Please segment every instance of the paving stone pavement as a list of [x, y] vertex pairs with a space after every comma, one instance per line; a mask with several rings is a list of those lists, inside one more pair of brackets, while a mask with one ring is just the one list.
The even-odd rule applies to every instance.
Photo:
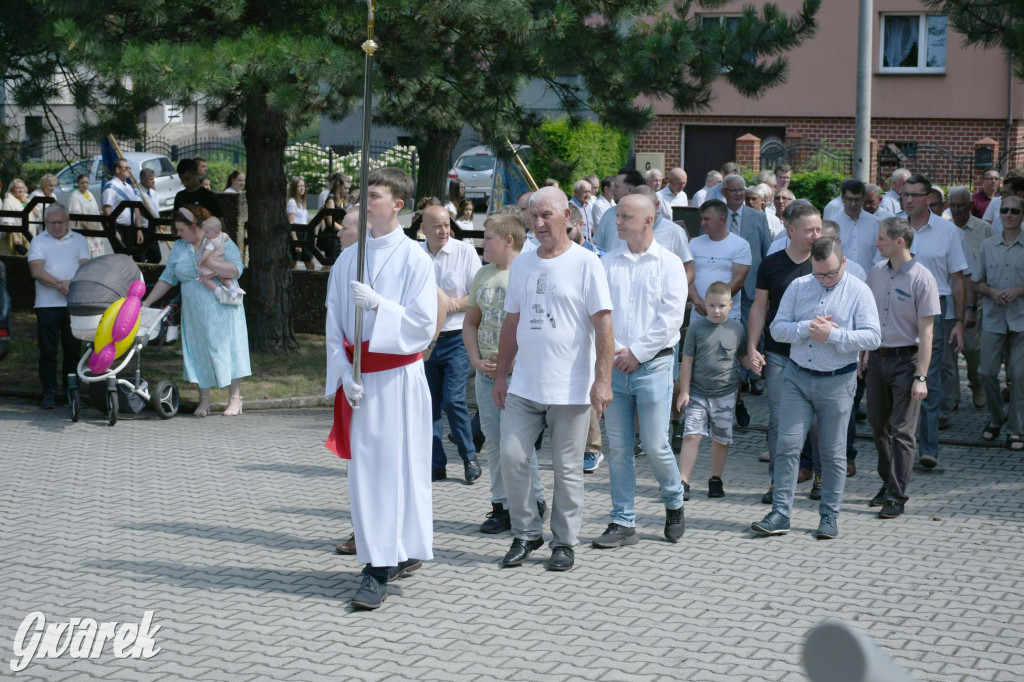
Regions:
[[[766, 464], [757, 462], [764, 432], [740, 429], [726, 472], [726, 498], [710, 501], [703, 492], [708, 472], [707, 443], [695, 473], [694, 497], [686, 506], [687, 532], [678, 545], [660, 539], [664, 515], [647, 462], [638, 459], [638, 546], [608, 551], [592, 549], [588, 541], [603, 532], [609, 507], [607, 467], [586, 478], [585, 520], [575, 570], [562, 574], [545, 572], [546, 548], [517, 570], [498, 566], [511, 538], [476, 532], [490, 506], [486, 475], [473, 487], [454, 479], [434, 485], [435, 560], [396, 585], [381, 611], [353, 612], [347, 603], [358, 585], [358, 562], [332, 550], [350, 531], [344, 463], [322, 448], [332, 417], [328, 408], [248, 412], [238, 419], [180, 417], [165, 422], [148, 413], [107, 426], [97, 411], [86, 408], [83, 421], [72, 425], [63, 410], [44, 411], [17, 399], [0, 399], [0, 645], [3, 673], [9, 676], [15, 633], [29, 612], [42, 611], [51, 624], [76, 618], [139, 623], [145, 610], [155, 611], [157, 655], [147, 660], [116, 659], [109, 645], [97, 660], [62, 658], [38, 660], [16, 676], [24, 679], [225, 680], [401, 679], [802, 680], [801, 645], [809, 627], [827, 617], [841, 617], [858, 627], [920, 680], [1020, 680], [1024, 674], [1024, 543], [1024, 463], [1003, 448], [944, 446], [939, 472], [914, 472], [906, 517], [882, 522], [865, 504], [878, 488], [870, 440], [857, 440], [862, 469], [848, 481], [838, 540], [816, 542], [817, 504], [806, 499], [809, 483], [801, 484], [790, 535], [755, 539], [747, 527], [769, 509], [758, 501], [766, 486]], [[946, 436], [967, 441], [980, 432], [985, 413], [970, 407], [969, 393]], [[764, 398], [750, 398], [755, 423], [764, 422]], [[542, 476], [550, 494], [550, 457], [541, 456]]]

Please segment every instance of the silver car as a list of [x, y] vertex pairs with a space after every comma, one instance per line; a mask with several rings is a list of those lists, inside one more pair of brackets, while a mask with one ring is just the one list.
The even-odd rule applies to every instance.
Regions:
[[[495, 160], [493, 149], [487, 146], [477, 146], [471, 148], [458, 157], [453, 168], [448, 172], [449, 185], [455, 181], [462, 181], [465, 185], [465, 196], [476, 204], [486, 204], [489, 200], [492, 189]], [[530, 146], [520, 145], [516, 148], [525, 164], [529, 162]]]
[[[133, 175], [137, 180], [143, 167], [151, 169], [155, 172], [155, 188], [158, 194], [161, 214], [172, 212], [175, 195], [184, 188], [177, 175], [174, 165], [166, 155], [140, 152], [128, 152], [124, 156], [131, 166]], [[101, 156], [98, 155], [72, 164], [66, 167], [57, 174], [58, 185], [54, 193], [58, 201], [67, 206], [71, 194], [76, 188], [76, 178], [83, 173], [89, 176], [92, 190], [99, 194], [99, 190], [102, 185], [104, 171]]]

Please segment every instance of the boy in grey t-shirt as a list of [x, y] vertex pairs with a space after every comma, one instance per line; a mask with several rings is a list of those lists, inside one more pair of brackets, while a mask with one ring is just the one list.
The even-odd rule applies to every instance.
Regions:
[[721, 478], [731, 442], [738, 378], [737, 358], [744, 367], [758, 373], [746, 358], [746, 336], [741, 322], [728, 317], [733, 304], [729, 285], [723, 282], [714, 282], [708, 287], [705, 299], [707, 314], [705, 318], [692, 317], [685, 337], [679, 379], [680, 389], [675, 408], [684, 414], [684, 438], [679, 460], [680, 475], [684, 483], [685, 499], [689, 499], [689, 482], [703, 436], [710, 435], [712, 439], [711, 475], [708, 497], [724, 497], [724, 486]]

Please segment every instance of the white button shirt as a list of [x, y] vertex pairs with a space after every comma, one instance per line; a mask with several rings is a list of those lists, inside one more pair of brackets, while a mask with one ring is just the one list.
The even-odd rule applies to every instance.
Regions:
[[951, 274], [969, 270], [969, 265], [964, 252], [962, 231], [949, 221], [929, 213], [929, 222], [920, 229], [915, 229], [911, 250], [917, 260], [931, 272], [937, 283], [939, 296], [952, 295]]
[[669, 186], [667, 185], [656, 193], [660, 213], [666, 220], [673, 221], [673, 216], [672, 207], [678, 206], [685, 207], [689, 205], [685, 191], [681, 191], [677, 194], [673, 194]]
[[[482, 265], [474, 247], [468, 243], [449, 238], [436, 255], [431, 254], [426, 241], [422, 242], [423, 249], [433, 261], [437, 286], [447, 295], [452, 298], [462, 298], [468, 296], [475, 275]], [[448, 314], [441, 332], [462, 330], [465, 311]]]
[[875, 244], [877, 240], [879, 218], [872, 214], [861, 210], [856, 220], [852, 218], [843, 210], [841, 210], [831, 218], [840, 226], [840, 237], [843, 251], [847, 258], [857, 262], [865, 272], [870, 270], [876, 261], [877, 251]]
[[672, 347], [679, 342], [687, 298], [687, 279], [682, 263], [677, 256], [653, 240], [650, 246], [644, 253], [633, 254], [625, 243], [602, 257], [612, 299], [612, 319], [616, 351], [628, 347], [639, 362], [647, 362], [663, 349]]

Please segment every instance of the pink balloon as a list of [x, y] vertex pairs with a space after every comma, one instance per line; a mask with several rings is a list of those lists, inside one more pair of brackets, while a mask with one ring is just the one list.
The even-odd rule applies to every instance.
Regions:
[[101, 374], [107, 371], [115, 358], [115, 344], [109, 343], [102, 349], [91, 356], [89, 360], [89, 365], [90, 369], [93, 374]]

